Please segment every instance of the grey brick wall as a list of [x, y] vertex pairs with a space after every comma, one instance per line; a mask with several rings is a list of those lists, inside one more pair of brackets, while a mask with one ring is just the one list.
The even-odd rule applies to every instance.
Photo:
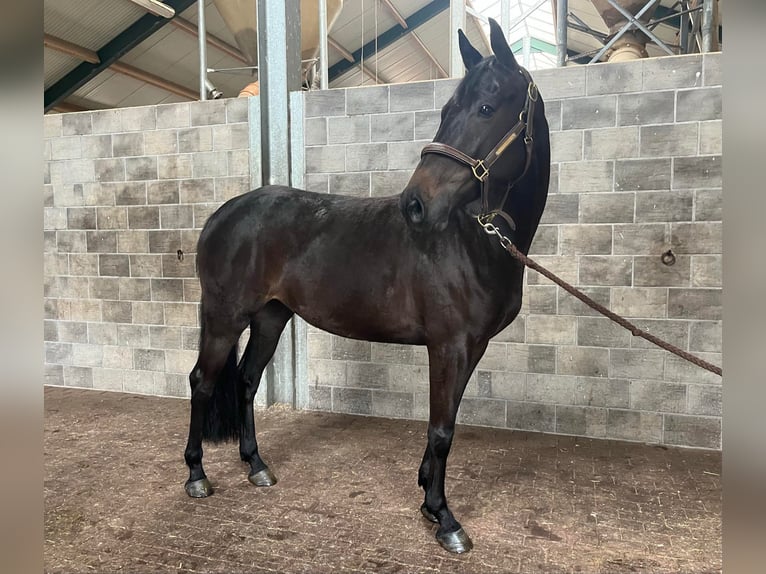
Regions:
[[[537, 71], [533, 75], [545, 100], [552, 133], [552, 180], [548, 205], [531, 252], [535, 259], [615, 311], [635, 320], [639, 326], [715, 363], [721, 364], [721, 55], [711, 54]], [[621, 329], [534, 272], [527, 273], [524, 306], [516, 322], [494, 339], [469, 383], [458, 418], [463, 423], [718, 449], [721, 443], [721, 379], [684, 362]], [[401, 192], [418, 160], [420, 148], [432, 138], [439, 123], [439, 109], [456, 87], [453, 79], [399, 86], [356, 88], [306, 94], [306, 189], [360, 196], [392, 195]], [[350, 341], [310, 328], [308, 397], [312, 409], [423, 419], [428, 418], [428, 363], [425, 348]], [[659, 256], [670, 248], [676, 255], [675, 265], [663, 266]]]
[[45, 236], [44, 335], [46, 383], [174, 396], [189, 396], [188, 375], [196, 359], [199, 332], [198, 321], [199, 286], [194, 267], [197, 235], [209, 214], [226, 199], [250, 189], [247, 100], [233, 99], [45, 116], [44, 232]]

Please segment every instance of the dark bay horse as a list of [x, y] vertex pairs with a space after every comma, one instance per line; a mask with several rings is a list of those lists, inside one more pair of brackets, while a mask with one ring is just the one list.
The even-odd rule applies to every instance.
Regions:
[[[550, 164], [549, 136], [543, 103], [528, 73], [517, 64], [497, 22], [491, 21], [492, 56], [485, 58], [459, 33], [460, 49], [467, 73], [442, 111], [440, 127], [401, 195], [382, 198], [355, 198], [313, 193], [281, 186], [267, 186], [229, 200], [209, 218], [199, 238], [197, 260], [201, 289], [201, 339], [198, 359], [191, 373], [191, 419], [185, 459], [190, 471], [185, 491], [194, 498], [213, 494], [202, 465], [202, 440], [239, 439], [241, 459], [250, 465], [249, 480], [257, 486], [271, 486], [277, 480], [259, 455], [255, 436], [253, 401], [263, 372], [289, 319], [296, 314], [318, 328], [344, 337], [390, 343], [425, 345], [429, 353], [430, 408], [426, 447], [417, 480], [426, 493], [421, 513], [439, 526], [436, 538], [450, 552], [467, 552], [473, 544], [448, 507], [445, 495], [446, 463], [453, 437], [457, 411], [467, 382], [492, 337], [511, 324], [521, 309], [523, 269], [477, 222], [477, 214], [500, 213], [496, 223], [521, 251], [527, 254], [546, 203]], [[236, 348], [237, 339], [248, 325], [251, 336], [238, 366]]]

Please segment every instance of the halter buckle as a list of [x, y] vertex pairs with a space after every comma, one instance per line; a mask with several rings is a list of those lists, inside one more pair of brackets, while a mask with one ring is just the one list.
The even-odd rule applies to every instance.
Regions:
[[[479, 160], [475, 165], [471, 166], [474, 175], [480, 182], [484, 182], [484, 180], [488, 177], [489, 173], [489, 169], [485, 165], [483, 160]], [[482, 171], [477, 171], [480, 169]]]
[[531, 101], [536, 102], [537, 102], [539, 92], [535, 83], [534, 82], [530, 82], [528, 86], [528, 97]]

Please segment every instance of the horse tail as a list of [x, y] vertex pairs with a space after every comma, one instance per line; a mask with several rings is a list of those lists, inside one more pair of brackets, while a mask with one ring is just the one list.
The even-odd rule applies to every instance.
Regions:
[[217, 379], [211, 396], [208, 402], [208, 406], [203, 429], [203, 438], [212, 442], [221, 442], [238, 439], [240, 435], [241, 416], [240, 399], [238, 392], [240, 373], [237, 363], [237, 345], [235, 344], [228, 356], [226, 362]]

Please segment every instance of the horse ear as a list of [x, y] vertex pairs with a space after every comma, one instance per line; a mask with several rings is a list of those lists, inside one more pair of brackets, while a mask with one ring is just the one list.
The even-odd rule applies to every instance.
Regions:
[[483, 59], [482, 55], [474, 48], [461, 29], [458, 30], [459, 43], [459, 47], [462, 59], [467, 70], [471, 69]]
[[493, 19], [489, 17], [490, 31], [490, 41], [493, 52], [500, 63], [511, 70], [518, 70], [518, 65], [512, 52], [505, 38], [500, 25]]

